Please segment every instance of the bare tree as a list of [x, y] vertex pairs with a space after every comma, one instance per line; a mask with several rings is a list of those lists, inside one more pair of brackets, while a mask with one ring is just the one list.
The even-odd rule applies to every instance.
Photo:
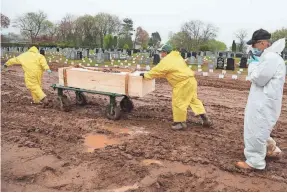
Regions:
[[62, 41], [73, 41], [74, 37], [75, 29], [75, 20], [76, 20], [75, 16], [71, 15], [72, 14], [67, 14], [60, 22], [58, 32], [59, 39]]
[[97, 42], [97, 38], [99, 37], [100, 33], [98, 25], [98, 20], [97, 18], [90, 15], [85, 15], [80, 17], [75, 21], [76, 33], [75, 35], [78, 40], [80, 44], [82, 44], [90, 46], [95, 46]]
[[182, 27], [181, 31], [184, 32], [182, 35], [185, 34], [185, 41], [188, 41], [191, 45], [192, 49], [199, 50], [200, 46], [201, 45], [207, 42], [208, 40], [213, 39], [216, 37], [218, 29], [214, 25], [210, 24], [206, 24], [203, 22], [199, 20], [192, 20], [190, 21], [185, 23]]
[[24, 36], [28, 37], [30, 36], [32, 42], [40, 34], [44, 28], [44, 25], [47, 18], [47, 16], [44, 12], [40, 11], [38, 13], [30, 12], [23, 15], [19, 17], [15, 20], [15, 25], [13, 26], [20, 28], [21, 32]]
[[[135, 37], [135, 43], [136, 45], [136, 43], [141, 45], [142, 48], [146, 48], [148, 44], [149, 36], [148, 32], [141, 27], [137, 27]], [[133, 46], [135, 47], [135, 45]]]
[[107, 13], [100, 13], [96, 15], [96, 17], [98, 22], [98, 26], [100, 35], [100, 39], [101, 45], [103, 48], [104, 38], [107, 34], [113, 34], [118, 32], [121, 24], [120, 20], [118, 17], [118, 16], [111, 15]]
[[237, 48], [238, 46], [238, 51], [242, 52], [244, 51], [246, 46], [245, 45], [246, 39], [248, 35], [247, 31], [245, 29], [241, 29], [239, 30], [235, 33], [235, 37], [237, 38], [239, 42]]
[[10, 24], [10, 19], [8, 17], [1, 13], [1, 28], [8, 28]]

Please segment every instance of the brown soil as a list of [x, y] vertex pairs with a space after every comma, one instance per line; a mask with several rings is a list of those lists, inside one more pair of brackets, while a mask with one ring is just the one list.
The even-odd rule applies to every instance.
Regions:
[[[198, 96], [204, 102], [207, 111], [214, 123], [214, 127], [209, 129], [201, 127], [199, 118], [193, 116], [190, 109], [188, 115], [188, 129], [184, 131], [171, 131], [170, 126], [172, 121], [171, 102], [171, 89], [165, 80], [157, 80], [156, 91], [142, 98], [133, 98], [135, 108], [133, 112], [128, 114], [123, 114], [122, 119], [118, 121], [107, 120], [104, 113], [109, 98], [98, 95], [87, 95], [89, 102], [85, 107], [72, 105], [72, 112], [61, 112], [57, 107], [51, 108], [43, 108], [38, 105], [32, 105], [30, 95], [24, 84], [23, 72], [19, 66], [14, 66], [1, 73], [2, 87], [1, 93], [2, 111], [1, 118], [2, 138], [2, 148], [1, 173], [2, 191], [287, 191], [287, 157], [286, 152], [281, 160], [268, 160], [266, 171], [243, 172], [234, 167], [235, 161], [244, 160], [243, 149], [243, 115], [250, 85], [243, 77], [239, 80], [219, 79], [215, 76], [211, 77], [197, 77], [199, 84]], [[287, 152], [287, 86], [285, 86], [283, 105], [281, 117], [272, 134], [274, 138], [283, 151]], [[44, 92], [56, 101], [56, 92], [51, 89], [50, 85], [57, 82], [57, 73], [55, 70], [51, 76], [45, 74], [43, 81]], [[76, 95], [72, 92], [65, 93], [74, 101]], [[91, 139], [99, 140], [94, 144]]]

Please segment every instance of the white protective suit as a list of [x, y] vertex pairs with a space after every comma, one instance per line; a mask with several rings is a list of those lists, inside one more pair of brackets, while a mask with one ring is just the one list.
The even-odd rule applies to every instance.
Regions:
[[248, 70], [248, 78], [252, 83], [245, 111], [244, 124], [244, 139], [245, 147], [244, 152], [246, 159], [246, 163], [250, 166], [257, 169], [264, 169], [266, 165], [265, 159], [267, 151], [267, 143], [275, 143], [270, 134], [280, 115], [281, 111], [283, 93], [283, 89], [285, 81], [286, 71], [285, 63], [281, 56], [277, 54], [282, 52], [285, 46], [285, 39], [280, 39], [264, 51], [260, 57], [258, 62], [250, 62]]

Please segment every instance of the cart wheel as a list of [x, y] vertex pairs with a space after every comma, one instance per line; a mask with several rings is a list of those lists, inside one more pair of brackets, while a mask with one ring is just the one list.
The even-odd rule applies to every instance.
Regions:
[[69, 98], [65, 95], [63, 93], [63, 95], [58, 97], [58, 99], [60, 103], [60, 109], [63, 111], [67, 112], [71, 110], [71, 102]]
[[128, 113], [132, 111], [134, 107], [133, 103], [130, 99], [130, 98], [126, 96], [121, 100], [120, 104], [121, 110], [125, 112], [129, 112]]
[[112, 108], [111, 104], [110, 106], [109, 104], [106, 109], [106, 116], [109, 118], [107, 119], [116, 120], [120, 119], [121, 113], [120, 108], [117, 106], [116, 106]]
[[85, 95], [83, 93], [79, 92], [80, 93], [76, 93], [76, 104], [81, 105], [86, 105], [87, 103], [87, 99]]

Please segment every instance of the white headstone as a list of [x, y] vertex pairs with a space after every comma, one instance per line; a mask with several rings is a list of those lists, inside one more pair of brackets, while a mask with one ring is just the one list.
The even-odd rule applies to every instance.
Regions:
[[203, 72], [203, 76], [208, 76], [208, 72]]
[[224, 75], [223, 74], [219, 74], [219, 78], [222, 79], [224, 78]]
[[232, 79], [237, 80], [238, 76], [237, 78], [237, 75], [232, 75]]
[[212, 73], [213, 73], [213, 69], [209, 69], [209, 72]]

